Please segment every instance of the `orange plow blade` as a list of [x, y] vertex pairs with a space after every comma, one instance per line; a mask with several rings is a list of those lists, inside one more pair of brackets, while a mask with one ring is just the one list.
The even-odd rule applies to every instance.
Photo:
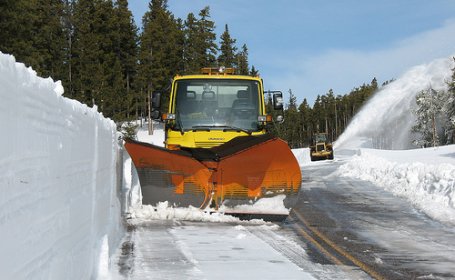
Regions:
[[164, 149], [153, 145], [130, 140], [126, 141], [125, 148], [129, 153], [137, 169], [141, 186], [143, 198], [143, 204], [155, 204], [161, 201], [168, 201], [172, 204], [183, 207], [191, 205], [197, 207], [204, 208], [211, 204], [217, 208], [222, 205], [233, 207], [250, 203], [262, 198], [279, 196], [284, 198], [283, 203], [286, 208], [292, 208], [296, 201], [301, 182], [301, 173], [299, 165], [292, 152], [283, 140], [267, 135], [261, 136], [248, 136], [238, 137], [220, 146], [208, 149], [198, 148], [183, 148], [177, 151]]
[[182, 151], [177, 151], [169, 150], [150, 144], [128, 140], [125, 144], [126, 149], [130, 155], [138, 173], [142, 194], [142, 203], [147, 204], [154, 205], [159, 202], [167, 201], [177, 206], [181, 206], [185, 207], [191, 205], [196, 207], [200, 207], [209, 203], [211, 191], [209, 184], [211, 173], [205, 165], [191, 157], [189, 153]]

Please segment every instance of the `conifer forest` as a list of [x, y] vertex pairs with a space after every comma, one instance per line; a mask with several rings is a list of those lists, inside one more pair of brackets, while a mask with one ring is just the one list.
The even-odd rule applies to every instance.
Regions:
[[[249, 58], [247, 42], [238, 42], [232, 34], [235, 30], [229, 30], [229, 22], [216, 23], [212, 20], [210, 7], [201, 7], [198, 14], [189, 13], [185, 19], [175, 17], [168, 7], [166, 0], [151, 0], [142, 18], [142, 24], [138, 27], [128, 6], [128, 0], [1, 0], [0, 5], [0, 52], [14, 55], [16, 60], [30, 66], [41, 76], [61, 80], [65, 91], [64, 96], [77, 100], [90, 106], [97, 106], [99, 111], [119, 124], [123, 122], [147, 117], [149, 98], [154, 91], [168, 92], [171, 79], [178, 74], [198, 73], [202, 67], [234, 67], [237, 74], [260, 75], [260, 71]], [[354, 85], [349, 93], [337, 94], [331, 90], [318, 96], [312, 105], [305, 98], [299, 105], [292, 89], [281, 89], [285, 95], [285, 122], [280, 125], [272, 125], [272, 132], [287, 141], [291, 149], [310, 145], [313, 134], [317, 132], [326, 133], [330, 141], [335, 141], [362, 106], [375, 92], [394, 80], [378, 84], [377, 78], [371, 77], [371, 81], [358, 85]], [[430, 88], [417, 95], [416, 123], [413, 130], [422, 136], [414, 144], [424, 146], [444, 145], [453, 143], [455, 122], [455, 72], [446, 92], [436, 92]], [[224, 27], [222, 34], [216, 34], [215, 29], [219, 25]], [[298, 95], [305, 96], [305, 92]]]

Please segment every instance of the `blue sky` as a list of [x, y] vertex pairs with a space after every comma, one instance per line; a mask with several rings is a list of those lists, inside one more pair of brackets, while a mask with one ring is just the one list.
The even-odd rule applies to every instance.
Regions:
[[[211, 18], [215, 23], [218, 36], [224, 31], [224, 25], [228, 24], [230, 33], [240, 47], [245, 43], [249, 49], [249, 63], [258, 69], [267, 89], [287, 91], [291, 88], [299, 103], [306, 97], [312, 106], [317, 94], [325, 94], [331, 89], [337, 94], [346, 94], [355, 87], [368, 83], [376, 76], [379, 83], [398, 77], [410, 67], [429, 62], [437, 58], [455, 55], [455, 0], [388, 0], [376, 1], [354, 0], [289, 0], [285, 1], [245, 0], [168, 0], [169, 10], [177, 17], [185, 19], [190, 12], [197, 14], [206, 6], [210, 6]], [[148, 0], [130, 0], [129, 6], [139, 27], [141, 18], [148, 8]]]

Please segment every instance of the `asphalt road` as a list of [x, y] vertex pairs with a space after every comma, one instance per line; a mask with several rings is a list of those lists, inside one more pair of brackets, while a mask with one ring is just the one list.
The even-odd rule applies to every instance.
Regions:
[[408, 201], [397, 197], [368, 182], [341, 177], [336, 171], [343, 160], [319, 162], [303, 168], [303, 185], [295, 211], [283, 225], [294, 230], [306, 243], [315, 262], [344, 264], [357, 266], [373, 278], [380, 279], [455, 279], [455, 229], [435, 221], [412, 207]]
[[410, 203], [387, 192], [367, 182], [345, 178], [336, 173], [338, 168], [343, 162], [342, 158], [334, 161], [321, 161], [303, 167], [303, 182], [297, 205], [285, 221], [265, 226], [239, 222], [239, 224], [178, 221], [165, 221], [129, 222], [128, 233], [116, 259], [117, 265], [114, 279], [312, 279], [455, 279], [455, 229], [433, 220], [412, 207]]

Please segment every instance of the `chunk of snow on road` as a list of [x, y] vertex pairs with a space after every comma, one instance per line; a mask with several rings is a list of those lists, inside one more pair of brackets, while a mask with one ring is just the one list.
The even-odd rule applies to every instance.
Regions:
[[[254, 225], [266, 226], [269, 228], [274, 228], [275, 224], [259, 219], [254, 219], [243, 221], [238, 218], [231, 215], [227, 214], [220, 210], [216, 211], [210, 208], [203, 210], [192, 206], [184, 208], [185, 207], [173, 207], [168, 205], [170, 204], [166, 201], [158, 203], [156, 206], [148, 205], [143, 205], [129, 208], [129, 213], [132, 223], [141, 223], [153, 220], [166, 220], [189, 221], [197, 221], [217, 223], [229, 223], [233, 222], [237, 224]], [[237, 225], [236, 230], [243, 230], [242, 225]]]
[[241, 230], [246, 230], [246, 228], [245, 227], [241, 225], [238, 225], [234, 227], [235, 229], [240, 231]]
[[237, 239], [244, 239], [247, 235], [243, 233], [241, 233], [237, 235], [236, 238]]
[[[148, 220], [178, 220], [193, 221], [216, 222], [240, 222], [239, 219], [230, 215], [226, 215], [220, 212], [211, 212], [215, 210], [203, 210], [191, 206], [186, 208], [169, 206], [169, 203], [166, 201], [158, 203], [156, 206], [148, 205], [144, 205], [134, 208], [130, 208], [131, 219], [132, 218], [134, 222], [144, 222]], [[250, 223], [260, 224], [265, 222], [261, 220], [251, 220]]]
[[246, 213], [265, 214], [269, 214], [288, 215], [290, 210], [285, 207], [283, 202], [286, 196], [284, 194], [271, 197], [267, 197], [261, 198], [251, 204], [247, 204], [237, 205], [233, 207], [222, 205], [220, 208], [220, 212], [231, 213]]

